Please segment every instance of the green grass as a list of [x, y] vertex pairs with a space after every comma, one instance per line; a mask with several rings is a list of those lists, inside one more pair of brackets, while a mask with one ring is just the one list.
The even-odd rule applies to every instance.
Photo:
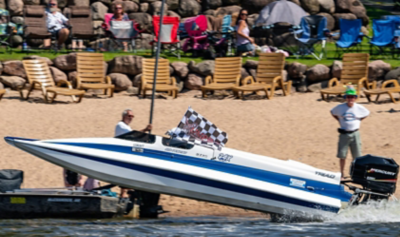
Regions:
[[[328, 66], [332, 65], [334, 60], [341, 60], [340, 58], [336, 58], [336, 50], [334, 42], [328, 42], [326, 46], [327, 57], [319, 61], [311, 56], [303, 57], [302, 58], [290, 57], [286, 59], [289, 63], [294, 62], [298, 62], [306, 65], [310, 67], [319, 64], [323, 64]], [[11, 54], [3, 52], [0, 48], [0, 61], [15, 60], [22, 60], [26, 56], [33, 55], [37, 55], [48, 58], [53, 59], [58, 56], [63, 54], [70, 53], [66, 51], [56, 54], [41, 50], [37, 50], [29, 53], [29, 54], [21, 52], [21, 50], [14, 50]], [[371, 22], [367, 27], [369, 31], [369, 36], [372, 36], [372, 32], [371, 27], [372, 23], [372, 19], [377, 19], [384, 15], [390, 15], [390, 12], [369, 6], [365, 6], [367, 11], [367, 15], [371, 18]], [[204, 60], [201, 58], [194, 58], [189, 55], [182, 55], [180, 60], [175, 56], [161, 54], [162, 57], [167, 58], [172, 62], [178, 61], [182, 61], [187, 63], [191, 61], [195, 61], [197, 63]], [[394, 68], [400, 66], [400, 60], [391, 58], [390, 56], [372, 55], [370, 60], [383, 60], [388, 63]], [[106, 61], [109, 61], [118, 56], [132, 55], [134, 53], [116, 52], [105, 52], [104, 55]], [[362, 43], [362, 52], [369, 53], [369, 48], [368, 39], [364, 39]], [[151, 52], [148, 50], [144, 51], [140, 51], [134, 55], [137, 55], [145, 57], [151, 57]], [[249, 60], [258, 60], [258, 57], [250, 57], [246, 58], [243, 58], [243, 62]]]

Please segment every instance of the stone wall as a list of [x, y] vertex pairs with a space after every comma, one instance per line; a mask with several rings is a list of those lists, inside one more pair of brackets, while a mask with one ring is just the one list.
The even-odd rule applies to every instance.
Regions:
[[[292, 80], [293, 84], [294, 90], [298, 92], [317, 92], [321, 89], [327, 87], [329, 79], [336, 77], [340, 79], [340, 75], [342, 68], [342, 61], [334, 61], [332, 65], [328, 66], [320, 64], [310, 67], [297, 62], [287, 63], [283, 72], [284, 80]], [[119, 56], [105, 63], [107, 69], [103, 74], [110, 76], [117, 92], [126, 90], [137, 91], [135, 88], [139, 85], [142, 72], [142, 57], [130, 55], [131, 56]], [[205, 60], [199, 63], [192, 61], [188, 63], [182, 62], [174, 62], [170, 64], [170, 74], [176, 78], [180, 92], [187, 90], [198, 90], [203, 85], [206, 77], [213, 74], [215, 65], [213, 60]], [[62, 80], [68, 80], [75, 84], [76, 76], [76, 53], [71, 53], [66, 55], [62, 55], [52, 60], [36, 56], [30, 56], [27, 58], [41, 58], [45, 60], [49, 66], [55, 82]], [[7, 87], [14, 89], [28, 82], [27, 77], [21, 61], [15, 60], [0, 63], [0, 89]], [[378, 60], [369, 62], [369, 81], [378, 81], [378, 85], [384, 80], [400, 78], [400, 67], [392, 70], [390, 65], [381, 60]], [[242, 65], [241, 74], [243, 79], [249, 75], [256, 76], [258, 61], [248, 60]]]
[[[195, 16], [201, 13], [207, 15], [209, 30], [220, 30], [221, 24], [221, 20], [224, 15], [229, 14], [233, 16], [233, 25], [242, 7], [249, 10], [249, 25], [252, 26], [260, 10], [268, 4], [276, 0], [211, 0], [209, 4], [210, 9], [202, 13], [201, 4], [196, 0], [166, 0], [165, 14], [169, 16], [178, 16], [182, 22], [189, 17]], [[141, 25], [142, 29], [147, 29], [147, 34], [152, 34], [152, 15], [159, 15], [161, 6], [161, 1], [153, 0], [93, 0], [58, 0], [60, 10], [65, 14], [69, 12], [69, 6], [77, 5], [82, 6], [91, 6], [94, 26], [99, 26], [104, 20], [104, 14], [112, 12], [115, 3], [121, 3], [129, 17], [137, 22]], [[338, 21], [339, 18], [350, 19], [362, 19], [364, 26], [368, 24], [369, 20], [364, 7], [360, 0], [290, 0], [300, 6], [310, 14], [317, 14], [325, 16], [328, 21], [328, 29], [335, 30], [339, 28]], [[11, 21], [17, 24], [23, 24], [24, 20], [23, 15], [23, 9], [24, 5], [36, 5], [45, 4], [50, 0], [0, 0], [0, 8], [5, 8], [10, 11]], [[11, 41], [13, 46], [17, 46], [23, 42], [21, 36], [17, 35], [12, 37]], [[144, 48], [148, 48], [147, 41], [142, 45], [138, 45]], [[40, 42], [29, 42], [32, 44], [40, 44]], [[150, 37], [146, 34], [145, 39]]]

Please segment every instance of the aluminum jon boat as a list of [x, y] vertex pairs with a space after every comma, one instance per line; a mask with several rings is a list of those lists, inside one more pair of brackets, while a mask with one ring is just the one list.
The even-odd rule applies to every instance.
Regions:
[[[40, 158], [70, 170], [107, 182], [140, 190], [172, 195], [270, 213], [298, 216], [322, 216], [326, 213], [336, 213], [347, 205], [361, 202], [362, 196], [387, 198], [392, 193], [386, 192], [376, 193], [374, 189], [357, 189], [353, 187], [353, 193], [344, 190], [340, 174], [320, 169], [291, 160], [286, 161], [227, 148], [215, 149], [178, 140], [135, 131], [113, 138], [88, 138], [45, 140], [37, 140], [13, 137], [4, 138], [8, 143]], [[352, 169], [359, 170], [360, 166], [353, 163]], [[373, 160], [386, 158], [373, 157]], [[397, 177], [397, 171], [392, 173]]]

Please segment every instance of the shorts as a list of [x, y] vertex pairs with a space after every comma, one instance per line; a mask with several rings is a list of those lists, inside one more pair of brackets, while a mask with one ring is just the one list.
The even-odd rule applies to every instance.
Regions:
[[237, 51], [239, 54], [247, 52], [251, 52], [250, 51], [254, 53], [255, 49], [254, 45], [250, 43], [245, 43], [247, 44], [242, 44], [238, 46], [237, 47]]
[[339, 134], [338, 150], [337, 157], [341, 159], [346, 159], [349, 147], [350, 147], [351, 152], [353, 159], [353, 160], [358, 157], [362, 156], [361, 150], [362, 146], [359, 131], [354, 131], [356, 132], [344, 134]]

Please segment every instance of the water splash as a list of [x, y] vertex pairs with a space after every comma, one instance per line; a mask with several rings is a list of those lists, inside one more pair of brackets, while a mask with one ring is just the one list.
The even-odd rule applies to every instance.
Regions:
[[325, 219], [324, 222], [329, 223], [387, 223], [400, 222], [400, 201], [396, 200], [389, 201], [371, 201], [366, 204], [350, 207], [345, 209], [335, 216], [330, 216]]

